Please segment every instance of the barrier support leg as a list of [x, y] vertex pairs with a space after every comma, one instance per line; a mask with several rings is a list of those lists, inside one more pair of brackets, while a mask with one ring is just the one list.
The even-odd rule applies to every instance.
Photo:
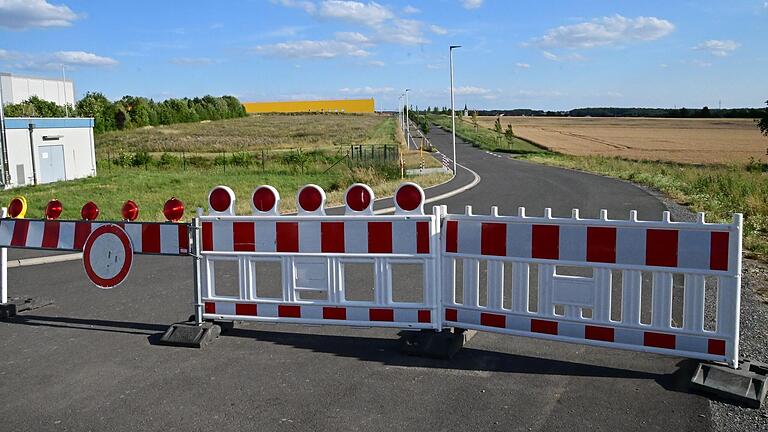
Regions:
[[[188, 322], [176, 323], [170, 326], [158, 342], [163, 345], [184, 347], [201, 348], [221, 334], [221, 328], [217, 323], [203, 321], [203, 309], [201, 285], [201, 257], [200, 253], [201, 229], [199, 218], [195, 217], [189, 231], [191, 238], [191, 245], [190, 250], [193, 261], [194, 308], [195, 312]], [[198, 216], [202, 210], [198, 209]]]
[[457, 328], [451, 329], [442, 329], [441, 331], [431, 330], [411, 331], [413, 330], [404, 330], [398, 333], [400, 337], [400, 351], [406, 354], [415, 356], [442, 359], [451, 359], [476, 333], [476, 331]]

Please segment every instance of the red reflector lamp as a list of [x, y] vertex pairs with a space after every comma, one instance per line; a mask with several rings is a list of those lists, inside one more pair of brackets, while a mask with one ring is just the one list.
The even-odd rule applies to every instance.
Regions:
[[81, 212], [81, 216], [83, 220], [91, 221], [96, 219], [99, 215], [100, 211], [97, 205], [93, 201], [89, 201], [82, 207]]
[[45, 215], [46, 219], [50, 220], [54, 220], [59, 218], [63, 210], [62, 204], [58, 199], [54, 199], [49, 201], [47, 205], [46, 204]]
[[127, 200], [124, 204], [121, 210], [122, 216], [124, 220], [129, 221], [133, 221], [137, 219], [139, 212], [139, 208], [137, 204], [131, 200]]
[[172, 222], [176, 222], [180, 220], [183, 216], [184, 212], [184, 206], [183, 202], [173, 196], [171, 199], [167, 200], [164, 205], [163, 212], [167, 220]]

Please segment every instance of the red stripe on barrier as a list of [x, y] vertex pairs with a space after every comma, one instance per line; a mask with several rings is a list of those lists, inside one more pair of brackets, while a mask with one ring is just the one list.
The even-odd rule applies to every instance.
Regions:
[[26, 246], [26, 241], [28, 232], [29, 224], [29, 220], [21, 219], [17, 219], [14, 224], [14, 227], [11, 242], [11, 246], [15, 246], [22, 247]]
[[213, 251], [213, 228], [211, 222], [202, 222], [202, 251]]
[[301, 318], [301, 307], [294, 305], [278, 305], [278, 316], [288, 318]]
[[445, 320], [448, 321], [458, 322], [457, 315], [457, 311], [456, 309], [452, 309], [446, 308], [445, 311]]
[[506, 256], [506, 241], [507, 225], [503, 223], [482, 223], [481, 228], [481, 254], [483, 255]]
[[531, 326], [531, 332], [541, 333], [554, 335], [558, 335], [558, 324], [556, 321], [552, 321], [535, 319], [531, 319], [530, 328]]
[[506, 328], [506, 316], [498, 314], [485, 313], [481, 313], [480, 320], [481, 325], [486, 326], [501, 328]]
[[446, 252], [453, 253], [457, 253], [458, 249], [458, 221], [447, 221], [446, 226]]
[[257, 316], [257, 304], [235, 304], [235, 315]]
[[50, 248], [54, 249], [58, 247], [60, 228], [60, 223], [56, 221], [49, 220], [44, 222], [43, 238], [42, 239], [41, 247], [46, 248]]
[[298, 223], [294, 222], [276, 222], [276, 252], [299, 252], [299, 234]]
[[75, 222], [75, 228], [73, 249], [78, 250], [82, 250], [85, 243], [87, 239], [91, 232], [91, 222]]
[[346, 320], [346, 308], [342, 307], [323, 307], [323, 319], [338, 320]]
[[252, 222], [233, 222], [233, 250], [238, 251], [251, 252], [255, 251], [255, 224]]
[[728, 271], [729, 246], [729, 232], [711, 232], [710, 251], [710, 270], [717, 270]]
[[394, 322], [394, 309], [383, 309], [373, 308], [369, 310], [369, 319], [372, 321], [379, 321]]
[[179, 224], [178, 226], [179, 254], [184, 254], [188, 253], [189, 249], [189, 241], [188, 226], [185, 224]]
[[586, 325], [585, 328], [585, 339], [613, 342], [614, 342], [614, 329], [609, 327], [605, 327]]
[[669, 349], [675, 349], [676, 343], [676, 339], [675, 335], [653, 332], [644, 332], [644, 345], [654, 347]]
[[587, 261], [593, 262], [616, 263], [616, 245], [617, 231], [615, 227], [587, 227]]
[[421, 323], [430, 323], [431, 321], [431, 311], [429, 310], [419, 310], [418, 313], [418, 322]]
[[368, 222], [368, 253], [392, 253], [392, 222]]
[[678, 243], [678, 230], [654, 229], [648, 229], [646, 232], [646, 265], [654, 266], [677, 267]]
[[204, 313], [209, 314], [215, 314], [216, 312], [216, 308], [215, 303], [211, 302], [205, 302], [204, 305]]
[[532, 225], [532, 258], [551, 259], [559, 259], [559, 226], [555, 225]]
[[321, 251], [328, 253], [345, 253], [344, 227], [344, 222], [321, 222]]
[[417, 254], [430, 254], [430, 235], [429, 222], [417, 222], [416, 225], [417, 249]]
[[708, 353], [715, 355], [726, 355], [726, 345], [725, 340], [713, 339], [708, 339]]
[[160, 234], [160, 225], [151, 223], [150, 224], [141, 224], [142, 253], [160, 253], [161, 249]]

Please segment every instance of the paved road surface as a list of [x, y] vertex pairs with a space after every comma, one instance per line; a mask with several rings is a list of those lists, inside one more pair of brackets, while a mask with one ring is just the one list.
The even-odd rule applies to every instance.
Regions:
[[[414, 358], [398, 354], [395, 330], [243, 324], [202, 351], [153, 345], [168, 323], [186, 318], [191, 313], [191, 263], [189, 259], [138, 257], [128, 281], [115, 290], [103, 291], [89, 286], [79, 261], [10, 270], [11, 293], [54, 297], [55, 304], [0, 324], [0, 412], [3, 430], [249, 430], [280, 431], [311, 430], [523, 430], [707, 430], [709, 422], [708, 400], [679, 390], [685, 377], [677, 371], [681, 359], [500, 335], [480, 333], [451, 361]], [[631, 185], [586, 174], [533, 165], [489, 154], [462, 143], [458, 144], [459, 162], [481, 174], [482, 182], [473, 189], [443, 202], [453, 211], [463, 211], [464, 204], [473, 204], [476, 213], [486, 213], [491, 205], [498, 205], [502, 213], [512, 213], [523, 204], [530, 214], [542, 214], [546, 205], [557, 215], [569, 215], [572, 207], [582, 208], [582, 215], [594, 217], [602, 207], [615, 218], [637, 208], [642, 218], [659, 219], [663, 208], [657, 200]], [[434, 144], [449, 155], [450, 135], [435, 129], [430, 137]]]

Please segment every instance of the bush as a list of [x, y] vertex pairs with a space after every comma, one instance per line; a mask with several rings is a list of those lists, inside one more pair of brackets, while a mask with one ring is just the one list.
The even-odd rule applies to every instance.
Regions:
[[234, 166], [243, 167], [247, 167], [251, 166], [254, 162], [253, 155], [247, 152], [239, 152], [233, 154], [230, 160], [230, 164]]
[[180, 165], [180, 158], [171, 154], [167, 153], [163, 153], [157, 162], [157, 166], [160, 167], [176, 166]]
[[142, 167], [147, 165], [151, 163], [152, 159], [151, 155], [145, 151], [140, 151], [142, 152], [137, 152], [133, 154], [130, 165], [134, 167]]

